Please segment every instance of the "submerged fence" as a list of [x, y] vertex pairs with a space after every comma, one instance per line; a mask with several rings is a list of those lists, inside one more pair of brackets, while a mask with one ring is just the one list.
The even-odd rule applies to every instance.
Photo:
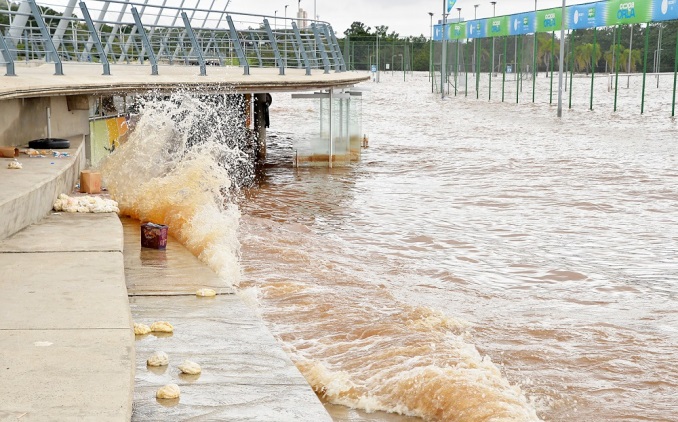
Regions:
[[[562, 9], [558, 8], [436, 26], [434, 31], [435, 51], [431, 58], [432, 80], [432, 91], [447, 95], [474, 96], [478, 99], [524, 102], [541, 102], [546, 94], [551, 104], [557, 96], [557, 83], [560, 39], [555, 37], [563, 22], [566, 29], [564, 69], [564, 102], [569, 108], [582, 104], [581, 97], [586, 91], [588, 109], [601, 105], [596, 102], [601, 79], [613, 97], [609, 104], [613, 111], [618, 110], [620, 89], [638, 90], [637, 107], [642, 115], [646, 110], [646, 97], [652, 88], [656, 89], [652, 96], [671, 108], [671, 117], [676, 115], [676, 88], [678, 84], [678, 0], [649, 0], [645, 2], [623, 2], [611, 0], [566, 7], [566, 16], [562, 16]], [[544, 75], [549, 83], [540, 83], [539, 75]], [[588, 80], [588, 89], [584, 89], [583, 79]]]
[[63, 74], [63, 62], [92, 62], [101, 64], [104, 75], [111, 75], [111, 64], [150, 64], [151, 74], [158, 75], [158, 64], [200, 66], [200, 75], [206, 75], [207, 66], [240, 66], [248, 76], [251, 67], [264, 67], [277, 68], [282, 76], [288, 68], [305, 69], [308, 76], [313, 69], [321, 69], [324, 73], [345, 71], [346, 67], [336, 36], [330, 24], [322, 21], [230, 12], [223, 0], [212, 0], [208, 8], [201, 8], [198, 0], [195, 8], [184, 7], [184, 1], [177, 7], [167, 5], [167, 1], [147, 0], [139, 3], [127, 0], [84, 1], [70, 0], [66, 6], [38, 4], [33, 0], [24, 0], [19, 3], [0, 3], [0, 63], [6, 66], [6, 76], [16, 76], [16, 62], [40, 61], [54, 63], [56, 76]]

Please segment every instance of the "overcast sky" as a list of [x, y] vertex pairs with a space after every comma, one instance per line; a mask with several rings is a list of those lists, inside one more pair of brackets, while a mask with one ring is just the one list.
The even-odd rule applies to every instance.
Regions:
[[[424, 34], [428, 37], [430, 33], [430, 19], [428, 12], [434, 12], [434, 23], [442, 18], [444, 0], [315, 0], [317, 13], [321, 19], [329, 21], [337, 33], [341, 34], [355, 21], [359, 21], [372, 28], [379, 25], [389, 26], [389, 32], [394, 31], [403, 36]], [[252, 11], [274, 15], [274, 11], [278, 9], [278, 16], [283, 16], [285, 5], [290, 5], [287, 9], [288, 17], [297, 10], [298, 0], [232, 0], [228, 9], [241, 12]], [[457, 0], [452, 16], [457, 18], [456, 8], [460, 6], [462, 18], [466, 20], [474, 19], [474, 5], [478, 3], [477, 18], [492, 17], [493, 9], [489, 0]], [[496, 15], [503, 15], [534, 10], [534, 0], [497, 0]], [[562, 0], [538, 0], [539, 9], [562, 6]], [[301, 0], [301, 7], [309, 12], [309, 19], [313, 14], [314, 0]], [[586, 3], [593, 0], [567, 0], [567, 5]]]
[[[433, 12], [434, 23], [441, 19], [445, 0], [300, 0], [258, 0], [230, 0], [228, 11], [261, 14], [281, 17], [285, 16], [285, 5], [288, 5], [286, 17], [296, 17], [298, 5], [308, 12], [308, 17], [312, 18], [315, 9], [321, 20], [329, 21], [339, 36], [355, 21], [359, 21], [372, 28], [383, 24], [389, 27], [389, 33], [394, 31], [403, 36], [417, 36], [423, 34], [428, 37], [430, 33], [430, 19], [429, 12]], [[474, 19], [474, 5], [478, 4], [477, 13], [478, 18], [492, 17], [493, 10], [490, 0], [457, 0], [456, 4], [451, 16], [456, 18], [458, 14], [456, 8], [461, 7], [462, 20]], [[497, 16], [534, 10], [534, 0], [497, 0], [496, 11]], [[185, 8], [196, 7], [208, 10], [214, 3], [213, 10], [221, 10], [228, 0], [167, 0], [167, 5], [178, 7], [183, 3]], [[562, 6], [562, 0], [538, 0], [538, 9], [543, 9]], [[85, 0], [93, 17], [96, 16], [96, 10], [101, 7], [101, 1]], [[38, 4], [47, 5], [65, 5], [69, 0], [37, 0]], [[566, 0], [567, 5], [587, 3], [593, 0]], [[147, 0], [152, 4], [162, 4], [163, 0]], [[145, 0], [129, 0], [133, 3], [141, 4]], [[276, 23], [282, 27], [282, 19]], [[117, 8], [112, 5], [111, 10]], [[76, 13], [80, 12], [76, 6]], [[238, 18], [233, 19], [238, 22]]]

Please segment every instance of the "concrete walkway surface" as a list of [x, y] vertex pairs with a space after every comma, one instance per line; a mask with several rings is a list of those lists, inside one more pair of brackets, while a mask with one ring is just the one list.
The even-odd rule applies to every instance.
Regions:
[[[236, 294], [222, 294], [212, 298], [195, 297], [197, 288], [208, 287], [224, 292], [233, 292], [217, 276], [174, 239], [169, 237], [167, 252], [141, 249], [139, 222], [123, 218], [125, 230], [125, 269], [132, 313], [135, 321], [149, 325], [156, 320], [169, 321], [174, 327], [174, 334], [136, 336], [136, 383], [132, 421], [308, 421], [319, 422], [331, 420], [324, 407], [301, 374], [256, 314], [244, 305]], [[156, 400], [155, 393], [158, 388], [169, 383], [179, 384], [182, 393], [178, 400]], [[169, 355], [169, 366], [157, 368], [146, 367], [146, 360], [156, 351], [163, 351]], [[196, 376], [182, 375], [177, 367], [186, 359], [197, 362], [202, 368], [202, 373]]]
[[0, 421], [128, 421], [131, 415], [134, 371], [134, 352], [131, 319], [125, 286], [122, 250], [122, 226], [115, 214], [54, 214], [0, 242], [0, 332]]

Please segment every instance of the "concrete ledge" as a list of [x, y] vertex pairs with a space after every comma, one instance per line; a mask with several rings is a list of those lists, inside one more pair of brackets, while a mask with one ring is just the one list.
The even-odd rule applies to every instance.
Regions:
[[19, 158], [24, 168], [20, 170], [9, 170], [6, 165], [13, 159], [0, 158], [0, 241], [5, 238], [28, 226], [41, 220], [51, 209], [58, 195], [62, 193], [70, 193], [79, 178], [79, 172], [85, 165], [83, 136], [70, 139], [72, 148], [62, 151], [71, 153], [69, 158], [29, 158], [23, 154]]

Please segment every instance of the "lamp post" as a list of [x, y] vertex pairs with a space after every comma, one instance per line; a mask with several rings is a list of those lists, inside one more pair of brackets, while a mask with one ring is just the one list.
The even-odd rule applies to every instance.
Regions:
[[274, 15], [274, 29], [278, 30], [277, 29], [277, 12], [279, 11], [275, 10]]
[[[433, 28], [432, 24], [433, 12], [428, 12], [428, 13], [430, 17], [430, 38], [429, 67], [429, 79], [432, 83], [433, 81], [433, 42], [432, 38], [433, 34]], [[432, 94], [433, 92], [433, 82], [432, 84]]]
[[285, 5], [284, 8], [285, 12], [285, 34], [284, 53], [284, 57], [285, 69], [287, 66], [287, 9], [289, 5]]
[[446, 67], [447, 42], [447, 38], [445, 33], [446, 29], [447, 9], [447, 0], [443, 0], [443, 9], [442, 32], [441, 67], [441, 99], [444, 99], [445, 95], [445, 89], [444, 91], [447, 70]]
[[[493, 73], [495, 69], [494, 63], [495, 53], [495, 40], [493, 36], [492, 41], [492, 51], [491, 70], [490, 75], [492, 76]], [[493, 7], [493, 17], [496, 17], [496, 5], [497, 1], [491, 1], [491, 3]]]
[[[474, 38], [473, 41], [473, 57], [472, 64], [473, 62], [472, 71], [475, 75], [476, 69], [476, 38]], [[474, 21], [477, 20], [477, 9], [479, 6], [479, 4], [475, 4], [474, 7]]]
[[[457, 95], [458, 75], [460, 69], [459, 64], [459, 57], [460, 41], [458, 37], [456, 41], [457, 46], [456, 51], [456, 56], [455, 77], [455, 96]], [[461, 12], [462, 8], [458, 7], [459, 8], [456, 8], [458, 12], [458, 22], [460, 25], [461, 21]]]

